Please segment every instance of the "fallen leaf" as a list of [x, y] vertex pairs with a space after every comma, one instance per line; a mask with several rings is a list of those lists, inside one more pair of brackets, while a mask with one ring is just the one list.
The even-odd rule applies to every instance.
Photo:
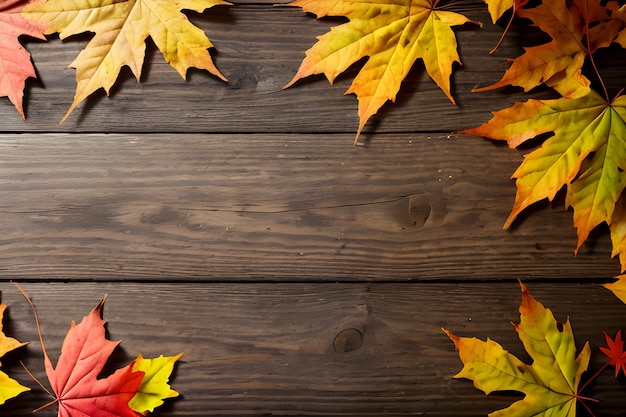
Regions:
[[191, 67], [204, 69], [220, 78], [226, 80], [215, 66], [208, 51], [213, 45], [206, 36], [203, 30], [193, 25], [180, 10], [185, 9], [201, 12], [213, 6], [230, 4], [222, 0], [48, 0], [42, 3], [26, 7], [21, 14], [31, 21], [48, 24], [46, 34], [59, 33], [61, 39], [90, 31], [95, 35], [70, 66], [76, 68], [77, 88], [73, 103], [61, 122], [65, 121], [77, 105], [98, 89], [103, 88], [108, 94], [117, 79], [122, 66], [128, 66], [139, 82], [145, 57], [146, 38], [150, 36], [167, 61], [185, 80], [187, 70]]
[[136, 412], [129, 407], [129, 402], [136, 394], [144, 375], [143, 371], [134, 371], [132, 363], [104, 378], [98, 378], [111, 354], [119, 343], [106, 339], [105, 334], [104, 321], [100, 316], [106, 297], [77, 325], [73, 321], [62, 346], [62, 350], [55, 369], [44, 347], [44, 361], [47, 376], [56, 397], [59, 409], [58, 417], [76, 417], [80, 416], [99, 417], [137, 417]]
[[359, 101], [358, 112], [360, 121], [355, 143], [367, 121], [389, 100], [394, 101], [401, 84], [417, 59], [422, 59], [427, 72], [450, 100], [454, 103], [450, 88], [450, 79], [453, 64], [460, 61], [457, 51], [456, 37], [451, 27], [471, 22], [468, 18], [461, 14], [443, 10], [437, 6], [439, 0], [372, 0], [365, 2], [357, 2], [346, 0], [295, 0], [287, 5], [301, 7], [304, 11], [313, 13], [319, 18], [327, 16], [345, 16], [350, 22], [331, 28], [329, 33], [318, 37], [318, 42], [306, 52], [306, 56], [294, 77], [285, 87], [289, 87], [299, 80], [311, 75], [323, 73], [332, 85], [336, 77], [357, 61], [368, 56], [367, 62], [363, 65], [346, 94], [355, 93]]
[[[2, 371], [0, 371], [0, 404], [4, 404], [7, 400], [15, 397], [21, 393], [29, 390], [29, 388], [21, 385], [16, 381], [12, 379]], [[2, 324], [4, 313], [7, 307], [5, 303], [0, 303], [0, 357], [3, 357], [7, 353], [27, 344], [20, 342], [13, 338], [6, 336], [3, 331], [3, 324]]]
[[493, 118], [481, 126], [463, 132], [500, 140], [506, 140], [512, 149], [542, 134], [553, 133], [539, 148], [526, 155], [523, 162], [513, 175], [516, 179], [517, 193], [514, 205], [504, 227], [508, 227], [524, 208], [544, 199], [552, 200], [563, 186], [568, 186], [566, 204], [574, 208], [574, 221], [578, 235], [577, 251], [587, 238], [590, 231], [603, 221], [612, 226], [612, 219], [616, 204], [626, 184], [626, 176], [623, 172], [626, 168], [626, 97], [619, 97], [609, 104], [592, 90], [588, 95], [578, 99], [530, 100], [493, 113]]
[[132, 399], [129, 404], [132, 409], [142, 414], [146, 415], [157, 407], [163, 404], [165, 399], [178, 397], [179, 393], [169, 387], [169, 377], [173, 371], [175, 362], [179, 360], [183, 354], [181, 353], [175, 356], [159, 356], [158, 358], [146, 359], [140, 354], [135, 360], [133, 366], [133, 371], [141, 371], [145, 373], [136, 395]]
[[[471, 90], [475, 92], [485, 91], [510, 85], [522, 87], [524, 91], [528, 91], [544, 83], [557, 91], [563, 96], [569, 98], [581, 98], [590, 92], [590, 80], [581, 72], [586, 57], [597, 49], [609, 46], [615, 38], [619, 25], [608, 24], [612, 19], [607, 9], [599, 1], [577, 0], [552, 0], [531, 8], [519, 8], [516, 12], [519, 17], [529, 19], [552, 39], [548, 42], [541, 45], [524, 48], [525, 54], [512, 60], [512, 64], [499, 81], [489, 86]], [[590, 44], [592, 49], [587, 48]]]
[[23, 35], [29, 36], [33, 38], [45, 40], [42, 24], [30, 22], [23, 18], [20, 13], [23, 7], [28, 4], [28, 0], [13, 0], [13, 1], [0, 2], [0, 96], [7, 96], [24, 120], [25, 116], [23, 108], [23, 98], [25, 83], [28, 78], [35, 78], [36, 74], [29, 53], [20, 43], [18, 38]]
[[515, 326], [517, 333], [532, 361], [532, 364], [526, 364], [504, 349], [496, 342], [490, 339], [483, 341], [476, 338], [459, 337], [444, 328], [443, 330], [455, 344], [464, 367], [454, 378], [466, 378], [472, 380], [475, 386], [487, 394], [496, 391], [517, 391], [525, 394], [523, 399], [515, 402], [507, 408], [490, 413], [489, 417], [524, 417], [528, 416], [575, 417], [579, 383], [583, 372], [587, 369], [591, 352], [589, 344], [586, 343], [577, 357], [573, 332], [569, 320], [562, 324], [558, 324], [551, 311], [533, 298], [522, 283], [522, 300], [520, 308], [520, 324]]
[[609, 365], [615, 366], [615, 379], [618, 375], [621, 368], [626, 376], [626, 352], [624, 352], [624, 344], [621, 338], [621, 329], [616, 334], [615, 339], [611, 339], [605, 332], [605, 337], [608, 347], [599, 346], [599, 347], [603, 354], [605, 354], [609, 359]]
[[602, 284], [602, 286], [608, 289], [619, 299], [626, 304], [626, 275], [623, 274], [616, 277], [618, 279], [614, 282], [606, 284]]

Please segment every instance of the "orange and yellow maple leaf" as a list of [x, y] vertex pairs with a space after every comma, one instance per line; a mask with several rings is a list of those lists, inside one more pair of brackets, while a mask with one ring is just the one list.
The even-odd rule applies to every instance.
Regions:
[[[463, 132], [500, 140], [506, 140], [512, 148], [540, 135], [550, 133], [554, 135], [544, 141], [541, 147], [528, 154], [513, 175], [516, 179], [517, 193], [513, 208], [505, 224], [507, 228], [522, 210], [536, 202], [545, 199], [552, 200], [560, 189], [567, 185], [566, 204], [574, 208], [574, 221], [578, 235], [577, 250], [587, 238], [590, 231], [604, 221], [617, 230], [622, 222], [618, 220], [624, 214], [620, 212], [614, 215], [616, 206], [626, 183], [626, 97], [619, 97], [609, 103], [592, 90], [588, 95], [577, 99], [531, 100], [494, 113], [491, 120], [476, 128], [464, 130]], [[625, 240], [615, 237], [614, 241], [614, 255], [626, 252]]]
[[365, 57], [369, 57], [345, 94], [356, 93], [359, 103], [358, 113], [360, 121], [355, 142], [368, 119], [376, 113], [388, 100], [394, 101], [400, 85], [417, 59], [422, 59], [429, 75], [454, 104], [450, 88], [450, 80], [453, 64], [460, 61], [457, 51], [457, 43], [452, 27], [470, 22], [468, 18], [461, 14], [437, 9], [438, 0], [372, 0], [361, 2], [345, 0], [295, 0], [288, 5], [301, 7], [304, 11], [313, 13], [319, 18], [326, 16], [345, 16], [350, 22], [332, 28], [327, 34], [318, 37], [318, 42], [306, 52], [306, 56], [296, 74], [286, 87], [307, 76], [323, 73], [331, 83], [350, 66]]
[[578, 0], [552, 0], [531, 8], [520, 8], [516, 10], [517, 16], [529, 19], [543, 31], [551, 37], [550, 41], [544, 44], [525, 48], [525, 53], [519, 57], [514, 59], [510, 67], [499, 81], [489, 86], [472, 90], [478, 92], [511, 85], [522, 87], [524, 91], [528, 91], [544, 83], [559, 92], [562, 96], [570, 98], [579, 98], [586, 95], [590, 90], [590, 81], [582, 72], [586, 57], [597, 49], [609, 46], [616, 37], [619, 26], [615, 24], [607, 8], [598, 1]]
[[76, 68], [77, 88], [73, 103], [61, 122], [65, 121], [77, 105], [98, 89], [102, 88], [108, 93], [115, 82], [123, 66], [128, 66], [139, 82], [145, 55], [146, 39], [150, 36], [165, 58], [185, 79], [188, 68], [193, 67], [206, 70], [224, 80], [225, 78], [214, 65], [208, 50], [213, 46], [202, 30], [191, 23], [181, 11], [185, 9], [201, 12], [215, 5], [228, 5], [227, 1], [219, 0], [49, 0], [27, 7], [23, 10], [22, 15], [32, 21], [47, 24], [47, 34], [58, 33], [61, 38], [92, 31], [95, 35], [71, 65]]
[[26, 79], [36, 76], [29, 52], [19, 43], [18, 36], [25, 35], [39, 39], [45, 39], [42, 25], [35, 22], [30, 22], [23, 18], [20, 13], [24, 6], [28, 4], [28, 0], [6, 0], [0, 2], [0, 96], [7, 96], [24, 119], [26, 117], [23, 108], [23, 95]]
[[454, 377], [471, 379], [477, 388], [488, 394], [495, 391], [517, 391], [526, 394], [523, 399], [515, 402], [507, 408], [490, 413], [489, 417], [502, 417], [506, 416], [525, 417], [537, 416], [576, 417], [576, 403], [579, 397], [578, 389], [581, 378], [589, 363], [591, 350], [587, 342], [577, 356], [573, 332], [569, 320], [560, 325], [553, 316], [552, 312], [532, 297], [522, 283], [522, 300], [520, 308], [520, 324], [515, 327], [522, 344], [532, 360], [532, 364], [526, 364], [504, 349], [496, 342], [490, 339], [483, 341], [476, 338], [459, 337], [447, 330], [443, 329], [454, 343], [464, 366]]

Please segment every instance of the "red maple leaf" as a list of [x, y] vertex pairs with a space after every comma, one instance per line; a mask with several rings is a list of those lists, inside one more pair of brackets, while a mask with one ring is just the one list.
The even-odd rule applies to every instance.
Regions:
[[621, 337], [621, 330], [619, 330], [616, 335], [614, 340], [609, 336], [605, 333], [605, 337], [607, 342], [608, 347], [600, 347], [600, 349], [609, 359], [609, 365], [615, 366], [615, 377], [617, 378], [620, 368], [626, 376], [626, 352], [624, 352], [624, 343]]
[[138, 417], [137, 413], [127, 405], [136, 393], [144, 375], [142, 371], [132, 372], [132, 363], [105, 378], [97, 379], [111, 354], [119, 342], [106, 339], [104, 326], [105, 322], [101, 317], [101, 311], [106, 297], [77, 325], [73, 321], [62, 346], [61, 355], [54, 369], [47, 353], [43, 348], [46, 373], [56, 398], [51, 404], [58, 403], [60, 417]]

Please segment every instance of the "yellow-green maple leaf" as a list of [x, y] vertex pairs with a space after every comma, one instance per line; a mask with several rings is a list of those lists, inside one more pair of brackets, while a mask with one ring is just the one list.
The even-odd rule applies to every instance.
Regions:
[[389, 100], [394, 101], [400, 85], [417, 59], [422, 59], [429, 75], [454, 104], [450, 88], [450, 79], [453, 63], [460, 62], [455, 35], [451, 28], [471, 21], [462, 14], [437, 9], [438, 0], [370, 0], [357, 2], [349, 0], [295, 0], [288, 5], [301, 7], [304, 11], [314, 13], [318, 18], [326, 16], [346, 16], [350, 22], [332, 28], [327, 34], [318, 37], [318, 42], [308, 51], [296, 75], [286, 87], [307, 76], [323, 73], [331, 83], [350, 66], [364, 57], [368, 58], [346, 93], [356, 93], [359, 103], [358, 113], [360, 120], [356, 141], [368, 119], [373, 115]]
[[189, 67], [204, 69], [224, 80], [225, 78], [214, 65], [208, 50], [213, 46], [202, 30], [191, 23], [181, 11], [185, 9], [200, 12], [213, 6], [230, 4], [222, 0], [48, 0], [39, 4], [35, 4], [24, 9], [22, 15], [31, 20], [48, 24], [46, 34], [59, 33], [61, 40], [73, 35], [89, 32], [96, 34], [70, 66], [76, 68], [77, 88], [73, 103], [61, 122], [65, 121], [77, 105], [98, 89], [104, 88], [108, 95], [123, 66], [128, 66], [139, 81], [145, 56], [145, 40], [150, 36], [168, 63], [177, 70], [184, 79]]
[[[13, 398], [21, 393], [29, 390], [29, 388], [21, 385], [16, 381], [12, 379], [2, 371], [0, 371], [0, 404], [4, 404], [9, 399]], [[0, 306], [0, 357], [3, 357], [7, 353], [27, 344], [26, 343], [22, 343], [13, 338], [6, 336], [2, 330], [2, 323], [4, 312], [6, 309], [6, 305], [2, 303]]]
[[498, 343], [490, 339], [483, 341], [476, 338], [459, 337], [447, 330], [443, 329], [454, 343], [464, 366], [454, 378], [466, 378], [472, 380], [477, 388], [488, 394], [495, 391], [516, 391], [526, 394], [523, 399], [515, 402], [507, 408], [490, 413], [489, 417], [575, 417], [579, 383], [583, 372], [587, 369], [591, 351], [587, 342], [577, 357], [573, 332], [569, 320], [560, 326], [550, 310], [534, 299], [522, 283], [522, 300], [520, 308], [520, 324], [515, 326], [518, 335], [532, 361], [530, 365], [523, 362], [507, 351]]
[[152, 411], [157, 407], [163, 404], [165, 399], [178, 397], [179, 393], [169, 387], [169, 378], [173, 370], [175, 362], [179, 360], [183, 354], [181, 353], [175, 356], [165, 356], [161, 355], [157, 358], [150, 359], [146, 359], [140, 354], [135, 360], [132, 367], [133, 372], [140, 371], [144, 372], [144, 376], [136, 394], [129, 403], [130, 408], [145, 415]]
[[539, 148], [526, 155], [523, 162], [513, 175], [516, 179], [517, 193], [513, 208], [505, 224], [506, 228], [529, 205], [546, 198], [552, 200], [563, 186], [568, 185], [566, 203], [574, 208], [574, 221], [578, 234], [578, 248], [582, 245], [591, 230], [604, 221], [611, 226], [615, 205], [626, 184], [626, 132], [626, 97], [619, 97], [609, 104], [593, 90], [587, 95], [578, 99], [530, 100], [494, 113], [491, 120], [476, 128], [464, 130], [463, 132], [506, 141], [513, 148], [542, 134], [553, 133]]

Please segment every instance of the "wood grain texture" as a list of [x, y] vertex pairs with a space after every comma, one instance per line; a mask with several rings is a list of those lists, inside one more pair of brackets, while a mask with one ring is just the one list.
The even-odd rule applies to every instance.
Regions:
[[511, 206], [516, 188], [508, 179], [522, 155], [483, 139], [467, 136], [385, 135], [365, 146], [353, 147], [350, 135], [209, 135], [189, 134], [97, 135], [30, 134], [0, 136], [0, 212], [0, 267], [5, 278], [34, 279], [198, 280], [359, 281], [546, 279], [608, 279], [620, 271], [616, 260], [611, 260], [608, 233], [600, 233], [574, 257], [575, 229], [562, 201], [522, 220], [511, 230], [501, 230]]
[[[182, 393], [182, 399], [171, 402], [160, 412], [161, 416], [206, 416], [278, 415], [361, 416], [386, 415], [483, 416], [516, 400], [515, 394], [498, 394], [487, 397], [473, 387], [470, 381], [451, 378], [462, 367], [453, 345], [441, 331], [442, 325], [461, 336], [492, 337], [520, 358], [529, 361], [509, 321], [519, 322], [520, 287], [517, 282], [481, 284], [215, 284], [164, 283], [151, 285], [124, 283], [23, 283], [38, 309], [47, 348], [55, 362], [70, 320], [79, 321], [108, 292], [104, 313], [110, 339], [122, 340], [121, 349], [112, 360], [112, 368], [125, 365], [140, 351], [147, 357], [185, 352], [173, 381], [173, 387]], [[603, 329], [611, 333], [626, 325], [625, 306], [599, 285], [561, 284], [531, 284], [529, 290], [563, 322], [569, 315], [579, 348], [589, 339], [595, 357], [587, 376], [600, 367], [603, 360], [596, 346], [604, 344]], [[4, 301], [9, 304], [7, 330], [21, 340], [33, 341], [24, 351], [16, 353], [35, 374], [43, 377], [39, 346], [28, 304], [10, 284], [2, 284]], [[601, 402], [593, 405], [598, 417], [619, 414], [624, 390], [609, 370], [599, 378], [592, 395]], [[48, 400], [17, 366], [7, 370], [35, 390], [13, 401], [19, 411], [9, 415], [24, 415]], [[345, 333], [352, 333], [352, 345], [346, 344]], [[45, 410], [39, 416], [53, 416], [53, 410]]]

